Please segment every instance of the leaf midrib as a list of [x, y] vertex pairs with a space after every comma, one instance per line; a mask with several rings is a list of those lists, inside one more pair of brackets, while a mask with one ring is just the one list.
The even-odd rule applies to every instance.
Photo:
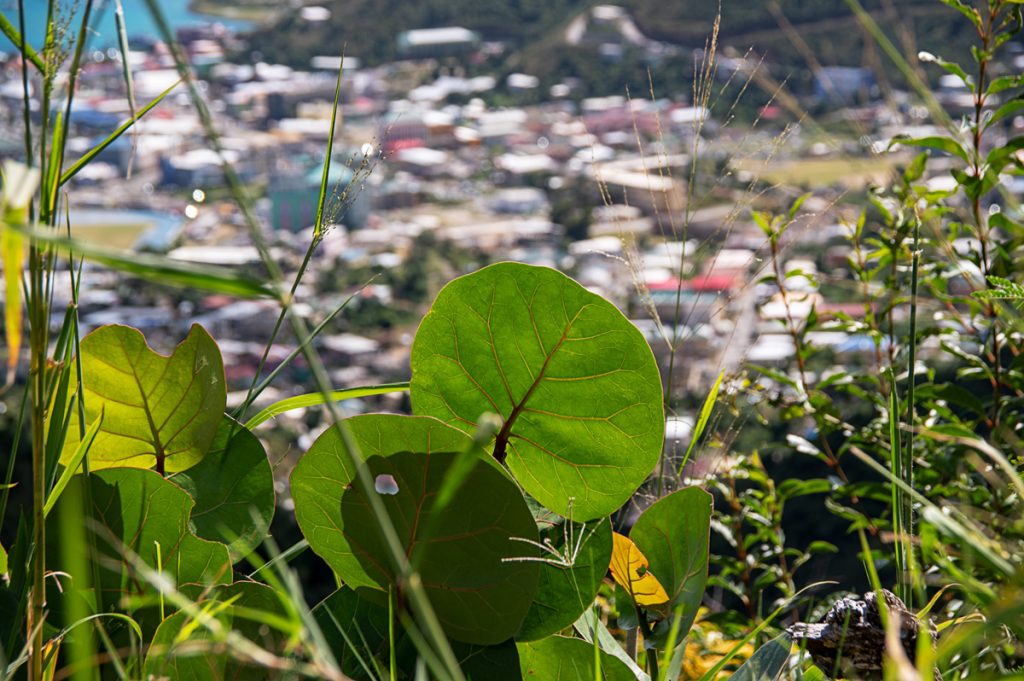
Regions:
[[[588, 305], [583, 305], [567, 323], [554, 347], [546, 356], [542, 365], [533, 381], [520, 401], [516, 403], [495, 439], [495, 444], [493, 456], [500, 463], [504, 463], [507, 453], [507, 447], [513, 426], [537, 388], [544, 379], [547, 370], [552, 360], [567, 339], [572, 327]], [[533, 317], [533, 311], [530, 307], [531, 320]], [[498, 369], [502, 370], [499, 362]]]
[[[142, 401], [142, 409], [146, 417], [153, 440], [154, 454], [156, 461], [156, 472], [164, 478], [166, 474], [166, 452], [157, 426], [154, 421], [146, 390], [138, 374], [136, 364], [139, 358], [137, 354], [128, 364], [130, 372]], [[126, 357], [131, 356], [129, 351], [122, 338], [119, 343]]]

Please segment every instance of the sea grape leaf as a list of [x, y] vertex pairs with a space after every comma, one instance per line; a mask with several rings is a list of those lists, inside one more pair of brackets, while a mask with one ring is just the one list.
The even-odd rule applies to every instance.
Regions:
[[[125, 325], [102, 326], [81, 340], [81, 358], [86, 422], [84, 430], [103, 413], [103, 424], [89, 452], [89, 463], [92, 470], [117, 467], [155, 468], [160, 474], [184, 470], [199, 462], [208, 450], [217, 432], [226, 403], [225, 376], [222, 359], [216, 343], [202, 327], [193, 325], [186, 338], [169, 357], [157, 354], [149, 348], [141, 332]], [[61, 455], [61, 464], [67, 463], [77, 447], [80, 429], [77, 411], [73, 409], [68, 434]], [[74, 392], [76, 380], [74, 374], [69, 394]]]
[[[363, 597], [355, 590], [342, 586], [314, 607], [312, 613], [339, 665], [344, 674], [354, 679], [377, 678], [374, 659], [387, 660], [389, 648], [389, 621], [388, 610]], [[404, 641], [396, 641], [396, 647], [404, 647]]]
[[273, 518], [275, 506], [273, 473], [265, 451], [258, 438], [243, 426], [226, 415], [222, 415], [220, 426], [209, 452], [197, 465], [174, 475], [170, 479], [189, 494], [195, 502], [191, 515], [191, 527], [198, 537], [227, 544], [233, 563], [239, 561], [261, 543]]
[[[269, 678], [267, 669], [244, 663], [223, 650], [224, 636], [218, 636], [184, 612], [180, 611], [166, 618], [157, 628], [146, 656], [144, 671], [145, 678], [205, 681], [210, 679], [244, 681], [255, 681]], [[196, 605], [216, 617], [225, 632], [233, 630], [264, 650], [282, 655], [286, 637], [282, 631], [257, 620], [264, 616], [280, 620], [288, 616], [275, 590], [258, 582], [237, 582], [216, 589], [202, 598]], [[238, 616], [243, 610], [247, 616]]]
[[484, 646], [456, 643], [452, 645], [453, 652], [467, 681], [521, 681], [519, 653], [513, 640], [509, 640], [497, 645]]
[[412, 349], [411, 397], [414, 413], [435, 416], [469, 433], [474, 431], [482, 413], [497, 413], [504, 423], [494, 442], [494, 457], [505, 462], [526, 491], [551, 510], [566, 516], [571, 504], [576, 521], [589, 521], [609, 514], [626, 502], [656, 464], [661, 452], [664, 430], [660, 375], [653, 354], [640, 332], [612, 304], [555, 270], [514, 263], [499, 263], [452, 281], [441, 291], [419, 328]]
[[[176, 681], [201, 681], [205, 679], [225, 679], [228, 657], [224, 654], [214, 652], [214, 647], [221, 642], [206, 627], [198, 626], [186, 637], [179, 641], [180, 633], [187, 627], [194, 626], [193, 621], [184, 612], [176, 612], [161, 622], [153, 636], [144, 666], [145, 678], [172, 679]], [[230, 617], [217, 617], [223, 625], [230, 626]]]
[[[388, 479], [389, 487], [377, 493], [411, 563], [416, 566], [426, 593], [446, 634], [454, 640], [484, 645], [498, 644], [512, 637], [519, 628], [536, 592], [539, 568], [536, 562], [507, 560], [537, 554], [526, 544], [514, 541], [512, 537], [537, 541], [537, 528], [522, 493], [504, 472], [489, 462], [480, 458], [466, 477], [456, 497], [447, 506], [435, 509], [435, 498], [460, 454], [453, 452], [420, 453], [400, 452], [387, 457], [371, 456], [365, 463], [376, 480]], [[379, 521], [362, 489], [356, 485], [341, 496], [342, 535], [367, 576], [382, 590], [401, 583], [379, 527]]]
[[636, 604], [642, 606], [657, 606], [668, 602], [669, 596], [656, 576], [649, 568], [649, 561], [631, 539], [616, 532], [613, 536], [613, 545], [610, 566], [611, 573], [616, 583], [621, 586]]
[[[518, 643], [521, 673], [524, 679], [584, 679], [589, 680], [595, 678], [595, 663], [594, 644], [581, 639], [558, 636], [552, 636], [538, 641]], [[600, 656], [601, 678], [607, 681], [636, 681], [636, 678], [626, 665], [611, 655], [601, 651]]]
[[[541, 639], [568, 627], [592, 604], [609, 565], [612, 548], [610, 521], [603, 519], [587, 525], [571, 523], [571, 535], [567, 528], [569, 521], [549, 527], [541, 533], [542, 541], [549, 540], [554, 549], [572, 558], [571, 567], [550, 562], [540, 564], [540, 580], [537, 594], [516, 637], [517, 642]], [[578, 552], [572, 556], [577, 541], [581, 541]], [[543, 554], [544, 558], [555, 559], [550, 554]]]
[[[348, 587], [378, 586], [363, 571], [344, 537], [344, 523], [341, 513], [341, 496], [354, 478], [354, 471], [337, 428], [330, 428], [317, 439], [295, 467], [291, 476], [291, 489], [295, 507], [296, 520], [314, 552], [321, 556], [337, 574], [343, 575]], [[414, 451], [430, 454], [436, 451], [458, 451], [467, 448], [472, 442], [468, 435], [433, 418], [382, 414], [367, 414], [346, 419], [345, 423], [364, 457], [387, 456], [403, 451]]]
[[657, 576], [669, 595], [669, 609], [682, 606], [678, 640], [682, 640], [690, 629], [701, 602], [707, 580], [712, 496], [705, 491], [694, 486], [674, 492], [656, 502], [645, 510], [631, 530], [630, 538], [648, 559], [650, 572]]
[[[100, 587], [105, 599], [115, 602], [127, 596], [155, 593], [143, 579], [130, 577], [133, 571], [126, 551], [130, 551], [153, 570], [159, 567], [176, 584], [222, 584], [231, 581], [232, 573], [227, 548], [222, 544], [199, 538], [190, 531], [188, 525], [193, 502], [185, 491], [152, 471], [129, 468], [95, 471], [89, 476], [76, 476], [69, 485], [89, 485], [92, 506], [90, 524], [95, 523], [100, 566]], [[59, 569], [61, 548], [55, 537], [53, 546], [47, 554], [55, 556], [54, 569]], [[82, 499], [78, 494], [64, 494], [58, 503], [58, 507], [69, 499]]]
[[[386, 678], [388, 673], [377, 671], [387, 669], [389, 653], [388, 612], [385, 606], [375, 604], [361, 593], [343, 586], [318, 604], [312, 612], [343, 673], [356, 680]], [[518, 653], [513, 642], [509, 640], [497, 645], [482, 646], [451, 641], [452, 650], [467, 681], [520, 681]], [[396, 656], [400, 679], [404, 669], [412, 669], [419, 653], [399, 625], [396, 629]]]

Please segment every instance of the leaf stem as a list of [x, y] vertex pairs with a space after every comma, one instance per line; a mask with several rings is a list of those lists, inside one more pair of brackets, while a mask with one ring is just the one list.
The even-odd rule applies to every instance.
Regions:
[[653, 627], [648, 621], [646, 611], [638, 605], [635, 606], [638, 622], [644, 641], [644, 648], [648, 671], [652, 679], [659, 679], [659, 673], [658, 656], [653, 651], [649, 652], [647, 643], [653, 639]]

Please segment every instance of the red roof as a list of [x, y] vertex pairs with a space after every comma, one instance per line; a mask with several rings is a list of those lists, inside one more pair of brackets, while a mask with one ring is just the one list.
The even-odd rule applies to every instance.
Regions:
[[[703, 274], [694, 279], [682, 282], [682, 290], [707, 292], [712, 291], [728, 291], [736, 288], [738, 276], [731, 274]], [[648, 289], [654, 291], [676, 290], [679, 286], [679, 280], [673, 277], [669, 279], [648, 284]]]

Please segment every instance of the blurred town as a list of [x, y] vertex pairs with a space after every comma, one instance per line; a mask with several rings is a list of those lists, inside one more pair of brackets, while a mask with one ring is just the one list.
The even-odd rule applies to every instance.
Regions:
[[[900, 89], [880, 87], [872, 70], [860, 64], [819, 67], [808, 90], [796, 97], [765, 74], [761, 54], [713, 54], [705, 44], [677, 45], [646, 38], [623, 7], [601, 4], [582, 13], [566, 28], [565, 41], [593, 44], [610, 64], [631, 49], [656, 59], [667, 52], [692, 56], [696, 80], [659, 93], [639, 82], [631, 95], [589, 96], [573, 77], [546, 87], [531, 73], [491, 75], [466, 66], [503, 47], [459, 26], [411, 30], [395, 36], [398, 61], [366, 67], [357, 56], [319, 55], [304, 67], [227, 60], [245, 46], [245, 35], [213, 23], [176, 28], [211, 108], [225, 153], [214, 153], [182, 84], [76, 176], [68, 187], [67, 216], [74, 237], [108, 247], [160, 252], [175, 259], [262, 274], [262, 265], [224, 180], [221, 162], [230, 161], [252, 196], [274, 256], [289, 277], [297, 271], [311, 242], [339, 67], [342, 71], [325, 235], [296, 293], [296, 312], [316, 324], [346, 305], [316, 342], [337, 388], [408, 380], [410, 348], [418, 320], [444, 282], [491, 262], [509, 260], [556, 267], [617, 304], [651, 342], [678, 411], [668, 425], [668, 438], [686, 442], [694, 411], [721, 370], [733, 375], [746, 363], [790, 372], [795, 345], [785, 322], [809, 315], [855, 319], [870, 305], [849, 276], [849, 235], [864, 202], [864, 190], [913, 156], [889, 144], [896, 134], [939, 134], [929, 111]], [[167, 351], [197, 322], [219, 342], [228, 371], [230, 407], [242, 403], [278, 317], [277, 303], [165, 288], [87, 264], [78, 307], [84, 330], [121, 322], [141, 328], [154, 348]], [[118, 50], [97, 47], [89, 51], [77, 85], [69, 134], [70, 163], [100, 142], [132, 113]], [[180, 81], [167, 45], [151, 36], [132, 38], [129, 58], [137, 109]], [[21, 63], [11, 55], [0, 65], [0, 156], [24, 158]], [[773, 266], [752, 210], [780, 212], [811, 188], [780, 252], [787, 297], [763, 278]], [[817, 332], [810, 342], [831, 349], [838, 365], [874, 351], [874, 342], [848, 330]], [[304, 364], [296, 360], [259, 396], [258, 407], [310, 388]], [[959, 78], [945, 74], [936, 89], [942, 106], [954, 119], [968, 111], [972, 100]], [[298, 412], [277, 419], [301, 452], [321, 427], [317, 415]], [[350, 412], [405, 408], [402, 394], [345, 403]], [[940, 158], [929, 165], [928, 185], [937, 191], [955, 186]], [[270, 348], [266, 370], [275, 369], [295, 345], [286, 332]], [[315, 24], [331, 14], [325, 7], [305, 6], [299, 20]], [[60, 305], [70, 298], [69, 282], [54, 291]], [[1006, 186], [1020, 198], [1024, 185], [1018, 177]], [[1007, 69], [1024, 70], [1020, 49]], [[1020, 135], [1024, 118], [1007, 121]]]

